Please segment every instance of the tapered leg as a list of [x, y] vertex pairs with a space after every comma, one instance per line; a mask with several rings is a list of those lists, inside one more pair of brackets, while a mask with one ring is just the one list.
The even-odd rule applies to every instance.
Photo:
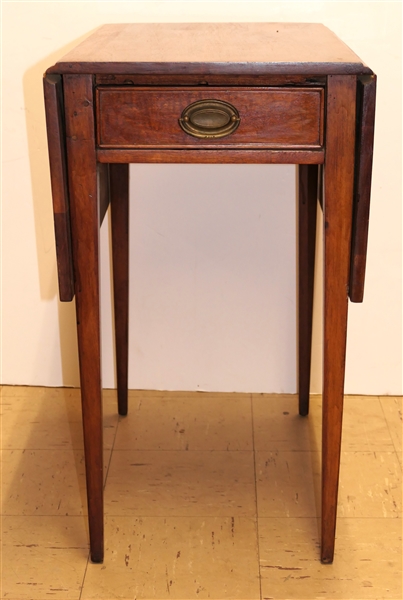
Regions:
[[335, 536], [341, 441], [344, 384], [350, 252], [354, 167], [356, 80], [355, 76], [330, 76], [328, 80], [324, 210], [324, 357], [323, 402], [322, 463], [322, 534], [321, 561], [330, 564], [333, 560]]
[[129, 291], [129, 164], [110, 164], [110, 188], [112, 236], [113, 270], [114, 300], [115, 328], [116, 360], [118, 403], [118, 411], [120, 415], [126, 415], [128, 410], [128, 321]]
[[88, 75], [67, 75], [64, 79], [67, 153], [69, 170], [69, 188], [71, 215], [77, 322], [83, 421], [91, 558], [93, 562], [103, 562], [103, 470], [102, 415], [101, 360], [99, 282], [99, 209], [97, 195], [97, 186], [92, 86], [92, 77]]
[[298, 329], [299, 335], [299, 364], [298, 368], [299, 386], [299, 413], [302, 417], [309, 413], [309, 403], [310, 381], [312, 334], [313, 308], [314, 276], [316, 236], [317, 197], [318, 193], [318, 165], [299, 165], [299, 233], [298, 237], [299, 251], [298, 285], [299, 311]]

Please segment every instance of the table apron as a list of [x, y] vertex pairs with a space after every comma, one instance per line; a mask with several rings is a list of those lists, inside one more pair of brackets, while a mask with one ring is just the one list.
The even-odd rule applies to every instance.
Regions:
[[214, 164], [218, 163], [225, 164], [323, 164], [325, 155], [324, 149], [316, 150], [247, 150], [225, 149], [210, 150], [200, 149], [183, 149], [179, 150], [161, 149], [97, 149], [96, 156], [99, 163], [153, 163]]

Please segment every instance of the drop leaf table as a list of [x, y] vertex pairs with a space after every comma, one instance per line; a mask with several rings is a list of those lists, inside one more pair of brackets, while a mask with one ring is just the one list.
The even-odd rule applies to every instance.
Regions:
[[99, 271], [99, 229], [107, 207], [111, 206], [118, 404], [119, 414], [127, 414], [128, 358], [128, 259], [129, 163], [285, 163], [298, 165], [298, 286], [299, 414], [308, 415], [310, 375], [314, 261], [317, 206], [319, 199], [323, 212], [324, 262], [322, 492], [321, 561], [332, 563], [334, 552], [343, 404], [348, 298], [354, 302], [362, 302], [366, 255], [374, 125], [376, 78], [372, 71], [324, 25], [301, 23], [202, 23], [198, 24], [116, 24], [102, 26], [47, 71], [44, 77], [44, 88], [60, 294], [61, 301], [76, 300], [91, 558], [95, 563], [103, 560], [103, 511], [102, 422]]

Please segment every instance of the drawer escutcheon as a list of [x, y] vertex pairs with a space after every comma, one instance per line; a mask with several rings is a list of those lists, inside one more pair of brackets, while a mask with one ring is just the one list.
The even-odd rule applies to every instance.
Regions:
[[226, 102], [219, 100], [201, 100], [192, 103], [184, 109], [180, 118], [179, 123], [182, 129], [188, 134], [194, 137], [201, 138], [221, 138], [229, 135], [237, 129], [240, 123], [240, 117], [236, 108], [232, 105]]

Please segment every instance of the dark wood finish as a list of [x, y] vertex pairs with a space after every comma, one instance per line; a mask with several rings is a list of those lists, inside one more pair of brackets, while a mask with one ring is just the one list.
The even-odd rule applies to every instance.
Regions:
[[112, 236], [113, 270], [114, 302], [115, 329], [116, 363], [118, 402], [118, 411], [120, 415], [126, 415], [128, 408], [128, 323], [129, 301], [129, 164], [110, 164], [110, 186], [111, 208]]
[[318, 189], [318, 165], [300, 165], [299, 169], [298, 240], [298, 296], [299, 300], [298, 337], [299, 355], [298, 368], [299, 413], [302, 417], [308, 415], [309, 409], [312, 333], [313, 311], [314, 276], [316, 236], [316, 224]]
[[318, 168], [318, 198], [319, 204], [323, 212], [323, 199], [324, 175], [323, 177], [324, 166], [322, 163]]
[[376, 75], [358, 79], [357, 94], [357, 129], [356, 152], [356, 165], [354, 195], [353, 227], [349, 295], [352, 302], [363, 302], [366, 262], [369, 220], [373, 151], [375, 115], [376, 81]]
[[[135, 89], [102, 87], [97, 89], [97, 97], [98, 146], [104, 148], [221, 148], [236, 145], [237, 148], [321, 148], [323, 141], [323, 104], [324, 92], [323, 88], [302, 88], [290, 89], [268, 88], [217, 88], [213, 90], [196, 88], [137, 88]], [[183, 131], [178, 122], [183, 110], [193, 103], [202, 100], [218, 100], [231, 104], [238, 111], [240, 118], [239, 127], [231, 134], [219, 139], [198, 139]]]
[[109, 164], [97, 163], [97, 173], [98, 193], [100, 208], [100, 223], [102, 224], [106, 213], [110, 203], [110, 194], [109, 171]]
[[308, 72], [314, 77], [323, 75], [327, 72], [334, 74], [372, 74], [372, 70], [360, 63], [300, 63], [296, 62], [272, 64], [246, 63], [195, 63], [191, 64], [181, 63], [174, 65], [165, 65], [161, 63], [123, 63], [115, 62], [111, 63], [97, 62], [80, 63], [76, 62], [60, 62], [47, 70], [48, 73], [73, 74], [81, 74], [91, 71], [98, 74], [113, 72], [120, 75], [131, 74], [136, 68], [140, 75], [148, 76], [155, 69], [155, 74], [164, 76], [171, 72], [179, 76], [186, 73], [186, 67], [194, 68], [194, 73], [202, 77], [209, 75], [219, 75], [221, 71], [224, 76], [249, 76], [260, 77], [274, 74], [285, 75], [301, 75]]
[[161, 150], [157, 148], [152, 150], [144, 149], [97, 149], [97, 160], [104, 163], [179, 163], [184, 164], [188, 163], [209, 164], [219, 163], [224, 164], [319, 164], [324, 162], [324, 150], [252, 150], [230, 149], [166, 149]]
[[100, 225], [99, 206], [97, 195], [97, 174], [95, 148], [95, 132], [92, 79], [90, 75], [74, 76], [66, 75], [64, 81], [67, 151], [68, 158], [74, 267], [76, 286], [76, 307], [83, 421], [91, 556], [92, 562], [103, 562], [103, 461], [101, 363], [99, 286], [99, 229]]
[[49, 72], [68, 73], [121, 74], [180, 75], [184, 74], [201, 75], [232, 75], [236, 76], [251, 75], [298, 75], [359, 74], [372, 73], [356, 54], [323, 25], [314, 23], [214, 23], [144, 24], [105, 24], [59, 61]]
[[57, 263], [60, 301], [71, 301], [74, 296], [74, 284], [71, 241], [71, 233], [66, 159], [65, 142], [63, 98], [62, 79], [60, 75], [46, 75], [43, 80], [49, 156], [51, 182], [53, 205]]
[[[95, 85], [132, 86], [193, 86], [205, 86], [216, 87], [214, 86], [237, 87], [241, 84], [239, 75], [219, 75], [215, 74], [207, 75], [194, 75], [190, 73], [179, 75], [174, 74], [162, 75], [129, 73], [123, 74], [114, 74], [102, 73], [95, 76]], [[242, 85], [247, 86], [271, 86], [292, 87], [296, 85], [307, 87], [320, 85], [325, 86], [327, 77], [305, 74], [303, 75], [242, 75]]]
[[65, 213], [54, 213], [54, 226], [56, 249], [57, 267], [59, 290], [59, 299], [63, 302], [68, 302], [75, 298], [73, 268], [71, 252], [71, 227], [69, 214]]
[[342, 423], [347, 322], [348, 291], [354, 174], [356, 77], [350, 76], [330, 76], [328, 82], [324, 211], [324, 338], [323, 395], [322, 462], [322, 535], [321, 558], [322, 562], [329, 563], [333, 562], [335, 535]]
[[[375, 97], [375, 77], [356, 55], [322, 25], [314, 24], [128, 24], [103, 26], [47, 72], [45, 83], [56, 235], [67, 243], [58, 243], [61, 286], [68, 278], [62, 271], [68, 264], [68, 202], [70, 207], [82, 395], [91, 553], [92, 561], [103, 561], [102, 430], [99, 285], [99, 226], [110, 199], [112, 208], [115, 319], [119, 413], [127, 413], [128, 301], [128, 164], [132, 162], [194, 163], [300, 163], [299, 182], [299, 368], [300, 415], [308, 414], [312, 321], [313, 284], [317, 196], [322, 204], [324, 224], [324, 322], [322, 476], [322, 532], [321, 559], [325, 564], [333, 561], [341, 442], [348, 294], [354, 302], [362, 299], [366, 255]], [[222, 97], [241, 112], [241, 125], [227, 138], [206, 141], [188, 137], [177, 124], [183, 110], [190, 103], [203, 98]], [[64, 89], [66, 130], [64, 130], [61, 89]], [[93, 95], [99, 84], [97, 106], [95, 111]], [[66, 142], [68, 166], [62, 152]], [[68, 299], [72, 292], [67, 289], [62, 292]]]

